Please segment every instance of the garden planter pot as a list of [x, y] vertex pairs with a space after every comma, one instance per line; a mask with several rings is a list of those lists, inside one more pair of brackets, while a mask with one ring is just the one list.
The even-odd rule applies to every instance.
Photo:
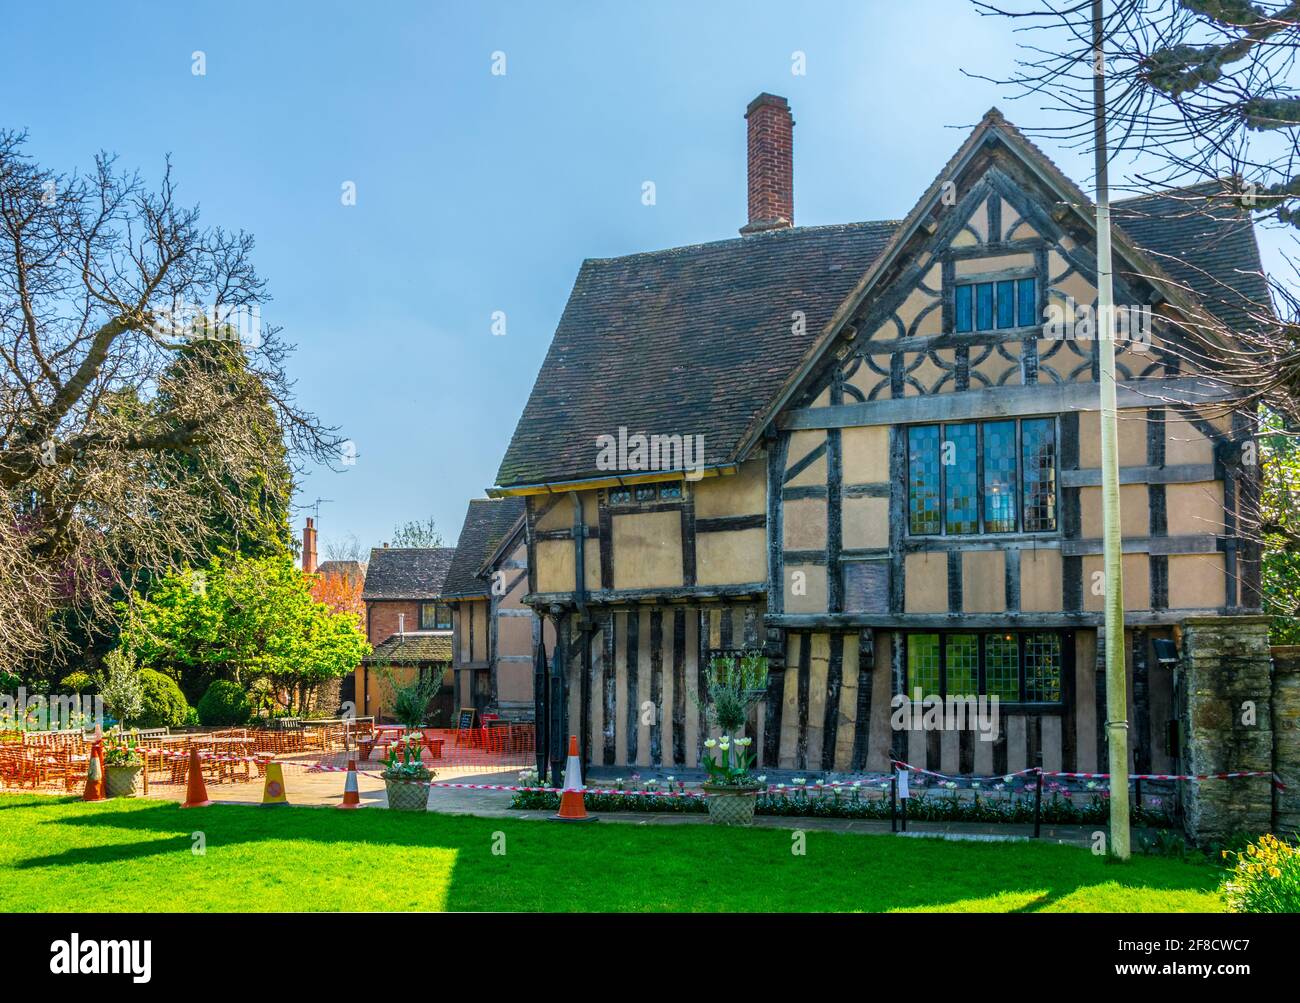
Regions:
[[143, 768], [141, 764], [133, 766], [107, 766], [105, 770], [105, 781], [106, 793], [108, 797], [129, 797], [138, 796], [141, 791], [141, 779]]
[[707, 793], [706, 803], [711, 822], [720, 825], [738, 825], [747, 826], [752, 824], [759, 787], [743, 787], [728, 785], [706, 784], [702, 784], [702, 790]]
[[426, 811], [429, 794], [429, 788], [419, 783], [385, 780], [388, 804], [391, 809], [410, 811]]

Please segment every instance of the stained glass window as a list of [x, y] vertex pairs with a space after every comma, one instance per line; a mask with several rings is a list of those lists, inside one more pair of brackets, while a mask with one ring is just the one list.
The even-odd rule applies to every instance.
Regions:
[[919, 688], [922, 697], [940, 694], [940, 659], [939, 634], [912, 634], [907, 637], [907, 687], [906, 694], [910, 700]]
[[946, 479], [945, 500], [945, 520], [947, 532], [959, 534], [978, 533], [978, 434], [976, 424], [945, 426], [945, 438], [941, 454]]
[[953, 634], [946, 637], [945, 653], [946, 663], [946, 695], [959, 696], [978, 695], [979, 637], [974, 634]]
[[914, 535], [1034, 532], [1054, 532], [1057, 528], [1057, 455], [1055, 418], [916, 426], [908, 429], [909, 532]]
[[682, 498], [682, 484], [675, 482], [668, 484], [664, 484], [659, 487], [659, 498], [665, 500], [674, 500]]
[[909, 455], [909, 494], [910, 532], [915, 535], [935, 534], [941, 532], [940, 503], [941, 478], [940, 470], [939, 425], [911, 427], [908, 431]]
[[1016, 421], [984, 423], [984, 515], [985, 531], [991, 533], [1015, 532], [1016, 526]]
[[1058, 702], [1061, 697], [1061, 647], [1060, 636], [1054, 633], [1036, 633], [1027, 635], [1024, 640], [1024, 667], [1026, 700], [1032, 702]]
[[655, 500], [658, 491], [654, 485], [646, 485], [637, 487], [635, 493], [637, 501], [643, 502]]
[[1056, 456], [1055, 425], [1052, 419], [1035, 419], [1022, 421], [1023, 519], [1025, 532], [1055, 531], [1056, 527]]
[[954, 318], [956, 332], [969, 332], [973, 330], [973, 301], [971, 285], [960, 285], [955, 287], [954, 302], [955, 317]]
[[616, 489], [609, 492], [609, 503], [612, 505], [622, 505], [631, 504], [633, 497], [630, 489]]
[[1033, 326], [1039, 323], [1039, 318], [1037, 314], [1037, 300], [1036, 281], [1033, 277], [1017, 280], [1016, 284], [1017, 292], [1017, 326], [1024, 327]]
[[1015, 702], [1020, 700], [1019, 645], [1015, 634], [990, 634], [985, 636], [986, 692], [989, 696], [998, 696], [1001, 701]]

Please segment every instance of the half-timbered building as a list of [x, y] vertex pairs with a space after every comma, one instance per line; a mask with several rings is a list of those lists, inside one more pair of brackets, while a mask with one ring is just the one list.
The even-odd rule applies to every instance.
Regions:
[[[762, 94], [748, 107], [749, 221], [737, 239], [584, 263], [491, 494], [525, 499], [526, 604], [556, 630], [536, 699], [557, 757], [561, 735], [578, 733], [589, 765], [693, 768], [708, 730], [695, 698], [712, 652], [762, 648], [772, 657], [769, 688], [750, 725], [765, 768], [805, 771], [885, 771], [892, 756], [947, 773], [999, 774], [1028, 766], [1096, 771], [1105, 761], [1098, 354], [1087, 319], [1096, 298], [1094, 208], [1085, 194], [997, 111], [987, 113], [903, 220], [793, 227], [792, 122], [785, 99]], [[1180, 755], [1174, 663], [1189, 627], [1220, 617], [1228, 634], [1258, 608], [1258, 547], [1247, 529], [1257, 476], [1240, 449], [1252, 434], [1185, 327], [1205, 309], [1228, 325], [1240, 322], [1223, 290], [1263, 297], [1260, 260], [1251, 225], [1230, 211], [1186, 212], [1188, 192], [1119, 203], [1114, 228], [1116, 299], [1132, 322], [1118, 342], [1124, 591], [1133, 764], [1141, 771], [1170, 770]], [[910, 704], [913, 697], [998, 697], [997, 733], [925, 726]]]
[[542, 624], [522, 601], [527, 592], [525, 527], [523, 498], [473, 499], [469, 504], [442, 596], [452, 609], [454, 694], [457, 708], [473, 706], [479, 714], [490, 713], [507, 720], [532, 721], [534, 713], [533, 651], [541, 636]]

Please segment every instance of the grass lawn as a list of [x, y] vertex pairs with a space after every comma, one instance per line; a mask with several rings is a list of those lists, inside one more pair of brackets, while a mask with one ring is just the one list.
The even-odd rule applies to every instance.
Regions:
[[[649, 826], [604, 822], [588, 826], [384, 811], [221, 806], [183, 811], [175, 803], [140, 799], [98, 803], [36, 795], [0, 795], [0, 911], [544, 910], [927, 911], [1218, 911], [1215, 867], [1160, 858], [1137, 858], [1125, 865], [1108, 862], [1082, 849], [1045, 844], [957, 842], [808, 831], [805, 856], [792, 855], [792, 831], [773, 829], [731, 830], [705, 826]], [[193, 853], [200, 832], [207, 852]]]

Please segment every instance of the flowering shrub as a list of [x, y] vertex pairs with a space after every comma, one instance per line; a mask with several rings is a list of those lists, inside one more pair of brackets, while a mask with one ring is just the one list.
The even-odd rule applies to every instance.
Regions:
[[390, 746], [381, 776], [385, 781], [406, 782], [427, 782], [435, 776], [435, 772], [422, 764], [421, 759], [422, 748], [417, 737], [408, 733]]
[[1241, 913], [1300, 913], [1300, 849], [1268, 833], [1246, 846], [1244, 852], [1221, 851], [1225, 859], [1235, 859], [1222, 887], [1225, 899], [1231, 911]]
[[[724, 734], [720, 740], [708, 739], [703, 743], [707, 751], [703, 764], [707, 771], [709, 784], [745, 787], [757, 787], [750, 771], [757, 757], [748, 751], [752, 738], [737, 736], [733, 738]], [[735, 747], [735, 760], [733, 764], [731, 751]]]
[[105, 737], [104, 746], [104, 762], [106, 766], [117, 767], [132, 767], [142, 765], [143, 761], [138, 749], [138, 742], [136, 733], [133, 729], [129, 734], [111, 733]]

